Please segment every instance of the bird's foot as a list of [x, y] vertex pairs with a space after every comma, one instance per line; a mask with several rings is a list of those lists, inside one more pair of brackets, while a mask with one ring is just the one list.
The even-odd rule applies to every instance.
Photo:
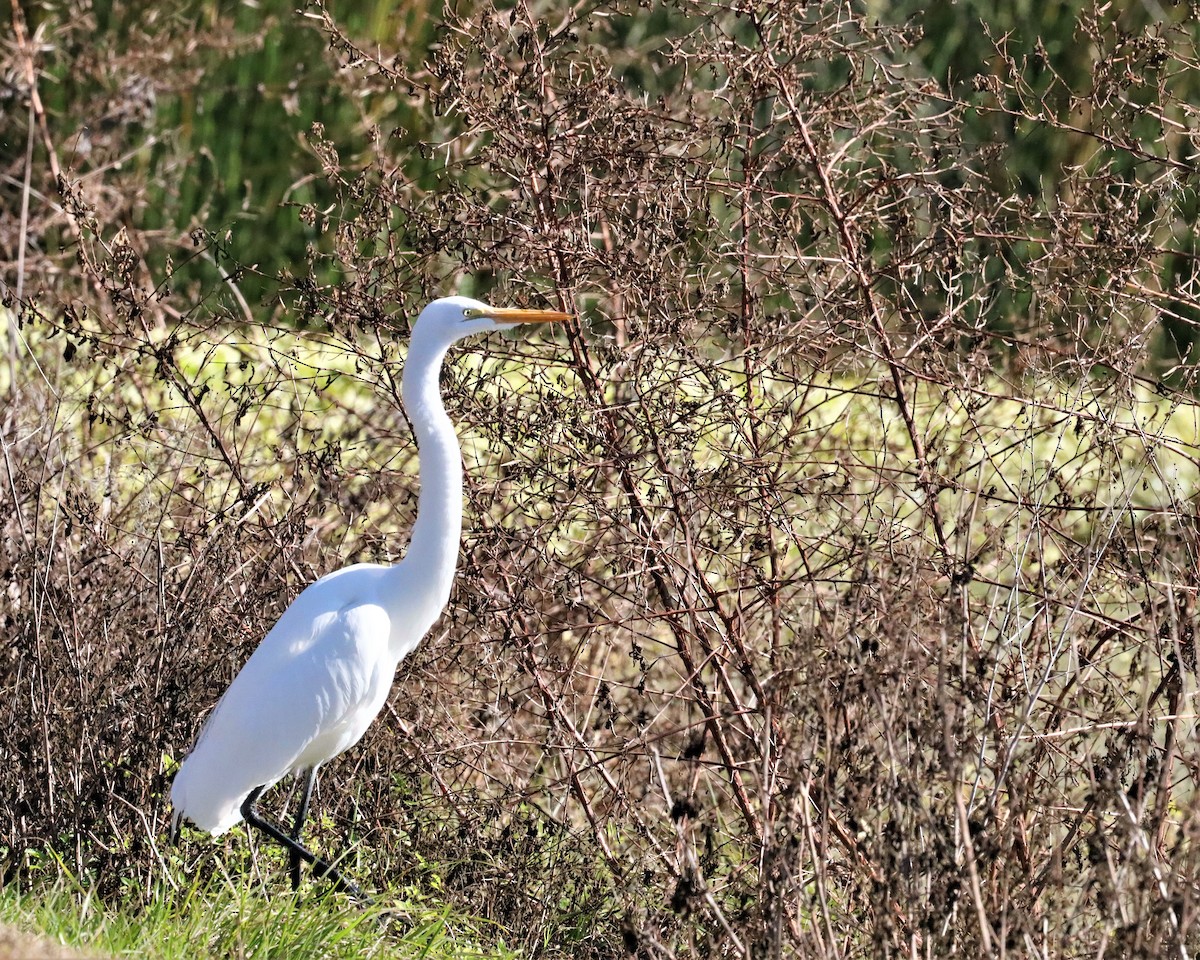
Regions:
[[318, 859], [313, 864], [313, 873], [316, 877], [328, 880], [332, 885], [335, 891], [346, 894], [351, 900], [362, 906], [370, 906], [373, 900], [356, 884], [344, 876], [334, 866]]

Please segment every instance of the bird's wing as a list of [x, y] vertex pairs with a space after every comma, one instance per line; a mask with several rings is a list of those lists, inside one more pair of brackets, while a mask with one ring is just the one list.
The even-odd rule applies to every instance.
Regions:
[[174, 805], [201, 827], [218, 833], [239, 821], [241, 800], [256, 786], [273, 784], [290, 772], [318, 764], [341, 752], [359, 739], [385, 700], [395, 666], [387, 652], [391, 621], [382, 606], [353, 597], [336, 608], [333, 602], [346, 599], [346, 589], [315, 591], [310, 586], [285, 613], [232, 682], [205, 725], [195, 747], [178, 772], [171, 792]]

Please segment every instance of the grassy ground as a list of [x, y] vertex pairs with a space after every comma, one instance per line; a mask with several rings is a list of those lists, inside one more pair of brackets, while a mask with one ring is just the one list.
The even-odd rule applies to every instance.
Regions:
[[517, 956], [500, 945], [477, 946], [476, 922], [444, 912], [414, 919], [381, 904], [360, 910], [338, 896], [328, 896], [306, 887], [295, 897], [281, 890], [269, 895], [259, 884], [217, 877], [176, 891], [165, 890], [145, 903], [129, 903], [123, 906], [101, 905], [85, 891], [62, 884], [30, 896], [7, 891], [0, 895], [0, 959], [132, 956], [164, 960], [183, 960], [203, 956], [251, 958], [396, 958], [505, 958]]

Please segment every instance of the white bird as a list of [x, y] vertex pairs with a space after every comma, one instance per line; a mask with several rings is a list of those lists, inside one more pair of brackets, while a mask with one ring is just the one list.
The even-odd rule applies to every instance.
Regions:
[[[464, 337], [525, 323], [563, 321], [570, 315], [556, 311], [497, 308], [463, 296], [435, 300], [422, 311], [413, 328], [402, 380], [402, 397], [418, 441], [420, 484], [418, 512], [406, 556], [396, 565], [360, 563], [330, 573], [308, 586], [284, 612], [224, 693], [175, 776], [171, 792], [174, 832], [183, 816], [211, 834], [220, 835], [244, 819], [288, 848], [293, 889], [299, 885], [301, 859], [312, 864], [315, 875], [329, 878], [337, 888], [361, 896], [357, 887], [299, 842], [319, 766], [357, 743], [386, 701], [398, 662], [414, 649], [445, 608], [454, 578], [462, 530], [462, 452], [440, 396], [439, 375], [447, 348]], [[300, 809], [290, 835], [258, 814], [256, 803], [262, 792], [289, 774], [306, 775]]]

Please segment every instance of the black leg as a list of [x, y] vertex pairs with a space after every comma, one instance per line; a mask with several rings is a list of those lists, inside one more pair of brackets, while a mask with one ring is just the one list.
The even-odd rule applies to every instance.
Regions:
[[[293, 840], [300, 843], [303, 826], [307, 818], [316, 777], [316, 767], [314, 766], [305, 772], [305, 780], [300, 805], [291, 835]], [[298, 890], [300, 881], [300, 874], [302, 859], [298, 852], [290, 849], [289, 853], [290, 863], [290, 873], [293, 890]]]
[[313, 865], [313, 872], [315, 876], [329, 879], [336, 889], [360, 900], [366, 900], [365, 896], [358, 886], [344, 877], [335, 867], [317, 856], [288, 835], [278, 827], [261, 817], [257, 811], [256, 804], [265, 787], [261, 786], [251, 791], [241, 806], [241, 814], [249, 825], [262, 831], [282, 845], [293, 855]]

